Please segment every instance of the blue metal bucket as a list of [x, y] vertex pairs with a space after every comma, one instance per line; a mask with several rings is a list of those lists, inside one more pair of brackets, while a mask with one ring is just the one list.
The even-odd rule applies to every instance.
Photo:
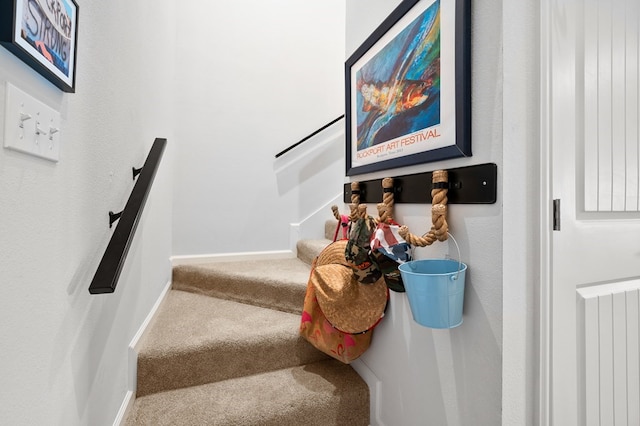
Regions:
[[440, 259], [429, 259], [406, 262], [398, 267], [400, 271], [409, 301], [413, 317], [418, 324], [431, 328], [444, 329], [458, 327], [463, 321], [462, 316], [464, 296], [465, 276], [467, 265], [456, 260]]

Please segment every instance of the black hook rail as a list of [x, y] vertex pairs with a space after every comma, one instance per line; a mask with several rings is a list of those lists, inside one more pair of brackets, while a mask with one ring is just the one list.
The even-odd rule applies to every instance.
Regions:
[[[143, 209], [154, 179], [167, 142], [166, 139], [156, 138], [143, 166], [139, 171], [139, 176], [123, 211], [116, 214], [110, 213], [110, 227], [114, 220], [119, 220], [89, 288], [91, 294], [113, 293], [115, 289]], [[137, 174], [134, 168], [134, 179]]]
[[[448, 179], [447, 190], [448, 204], [492, 204], [496, 202], [497, 194], [497, 165], [492, 163], [448, 169]], [[392, 189], [394, 194], [394, 203], [408, 203], [427, 204], [431, 203], [432, 171], [418, 174], [394, 177], [394, 184]], [[378, 203], [383, 201], [382, 179], [360, 182], [360, 203]], [[344, 185], [343, 200], [346, 204], [351, 202], [351, 187], [348, 183]]]
[[343, 114], [330, 122], [321, 127], [298, 142], [292, 145], [275, 155], [275, 158], [278, 158], [288, 152], [300, 145], [312, 137], [326, 129], [341, 120], [345, 115]]

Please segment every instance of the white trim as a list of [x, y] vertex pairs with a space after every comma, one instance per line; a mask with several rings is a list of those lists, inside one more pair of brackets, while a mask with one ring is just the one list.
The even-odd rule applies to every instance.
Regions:
[[628, 280], [605, 284], [598, 284], [577, 289], [577, 293], [584, 298], [592, 298], [604, 295], [619, 293], [624, 293], [640, 289], [640, 279], [632, 279]]
[[535, 91], [539, 89], [538, 59], [535, 54], [539, 41], [539, 24], [536, 19], [539, 13], [539, 3], [529, 0], [524, 2], [504, 2], [502, 13], [503, 30], [502, 98], [502, 126], [503, 154], [501, 168], [502, 204], [502, 265], [503, 300], [502, 308], [502, 425], [532, 426], [535, 415], [535, 375], [537, 356], [535, 345], [535, 292], [539, 253], [537, 248], [538, 216], [537, 202], [533, 201], [539, 197], [539, 184], [537, 180], [538, 160], [538, 124], [535, 120], [539, 109], [539, 101]]
[[128, 391], [122, 403], [119, 411], [114, 421], [113, 426], [119, 426], [134, 403], [137, 384], [137, 355], [142, 338], [150, 327], [160, 307], [166, 298], [172, 284], [170, 280], [165, 286], [158, 298], [143, 322], [129, 344], [128, 349]]
[[290, 249], [295, 256], [297, 256], [297, 242], [301, 239], [300, 234], [301, 236], [301, 223], [291, 223], [290, 226], [290, 236], [289, 245]]
[[551, 205], [553, 196], [551, 187], [552, 179], [551, 172], [552, 168], [551, 147], [551, 113], [550, 96], [551, 50], [550, 46], [551, 22], [551, 0], [541, 0], [540, 7], [540, 156], [539, 241], [539, 248], [540, 254], [539, 261], [540, 281], [538, 299], [538, 340], [537, 344], [538, 356], [537, 387], [537, 406], [535, 424], [546, 426], [550, 425], [551, 379], [551, 332], [550, 328], [551, 320], [551, 297], [552, 243], [549, 231], [552, 226], [552, 214]]
[[247, 252], [193, 255], [172, 256], [170, 259], [172, 267], [184, 265], [203, 263], [210, 263], [234, 261], [244, 261], [260, 259], [280, 259], [295, 258], [295, 253], [290, 250], [281, 250], [279, 251]]
[[128, 412], [133, 405], [134, 398], [134, 392], [128, 390], [123, 401], [116, 417], [114, 421], [113, 426], [120, 426], [124, 420]]
[[370, 426], [386, 426], [380, 418], [381, 396], [381, 390], [382, 384], [380, 380], [362, 359], [358, 359], [350, 364], [353, 368], [362, 378], [368, 385], [370, 392]]
[[132, 339], [129, 345], [129, 389], [134, 392], [136, 391], [137, 379], [137, 355], [142, 338], [150, 327], [160, 307], [164, 301], [172, 285], [170, 280], [165, 286], [158, 298], [145, 319]]

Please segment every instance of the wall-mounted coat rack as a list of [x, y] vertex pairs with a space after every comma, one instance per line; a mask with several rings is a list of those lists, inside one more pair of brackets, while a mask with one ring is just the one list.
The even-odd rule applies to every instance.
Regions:
[[[459, 168], [446, 169], [448, 173], [448, 204], [492, 204], [496, 202], [497, 194], [497, 165], [493, 163], [476, 165]], [[432, 172], [426, 172], [417, 174], [394, 177], [394, 183], [393, 190], [395, 203], [408, 203], [427, 204], [431, 203]], [[359, 181], [361, 203], [380, 203], [383, 199], [382, 179], [366, 181]], [[345, 183], [343, 192], [344, 196], [343, 200], [347, 204], [351, 202], [351, 183]]]

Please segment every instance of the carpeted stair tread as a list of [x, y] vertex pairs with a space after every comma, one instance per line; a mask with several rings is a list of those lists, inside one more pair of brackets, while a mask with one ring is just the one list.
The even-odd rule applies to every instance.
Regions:
[[311, 265], [313, 261], [324, 248], [331, 243], [331, 240], [323, 239], [314, 240], [308, 239], [310, 240], [302, 240], [298, 241], [296, 246], [298, 258], [307, 264]]
[[369, 425], [369, 388], [352, 368], [317, 350], [299, 335], [300, 316], [312, 261], [331, 241], [330, 228], [335, 229], [336, 221], [325, 226], [326, 239], [300, 241], [297, 246], [298, 258], [214, 262], [175, 266], [173, 270], [172, 286], [141, 341], [138, 349], [137, 386], [136, 397], [123, 422], [125, 426], [151, 425], [290, 426], [303, 424], [308, 426]]
[[138, 396], [178, 388], [197, 385], [299, 365], [327, 359], [326, 355], [314, 348], [298, 334], [300, 316], [283, 312], [177, 290], [171, 290], [157, 313], [153, 326], [143, 339], [138, 357]]
[[175, 266], [173, 270], [173, 281], [172, 288], [214, 297], [222, 298], [292, 313], [300, 314], [302, 307], [310, 270], [309, 265], [296, 257], [286, 259], [276, 259], [241, 261], [216, 262]]
[[[336, 229], [338, 226], [338, 221], [334, 218], [326, 221], [325, 220], [324, 235], [326, 239], [334, 240], [333, 239], [336, 233]], [[342, 238], [342, 231], [339, 231], [338, 236], [338, 238]]]
[[366, 384], [351, 367], [334, 360], [320, 362], [224, 381], [199, 386], [168, 391], [137, 398], [125, 421], [125, 426], [151, 425], [156, 426], [200, 425], [303, 426], [365, 426], [369, 424], [369, 391]]

